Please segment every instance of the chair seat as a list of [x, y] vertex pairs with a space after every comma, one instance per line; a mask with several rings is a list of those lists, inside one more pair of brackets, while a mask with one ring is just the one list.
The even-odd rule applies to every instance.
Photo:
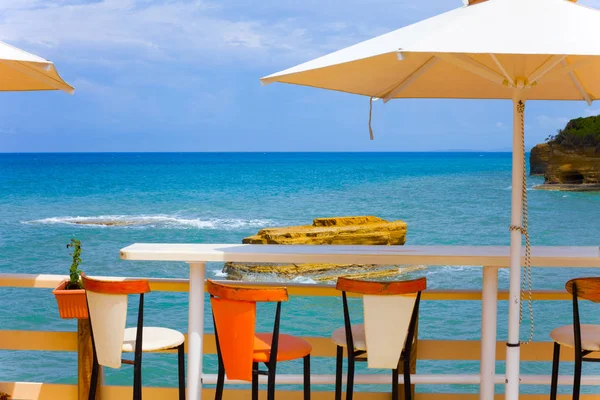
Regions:
[[[142, 351], [146, 352], [150, 352], [176, 348], [183, 343], [185, 339], [183, 334], [181, 332], [171, 329], [159, 327], [143, 327], [143, 336]], [[137, 328], [127, 328], [124, 332], [124, 339], [122, 347], [122, 352], [134, 352], [135, 350]]]
[[[581, 326], [581, 338], [582, 350], [600, 351], [600, 325], [582, 324]], [[555, 329], [551, 331], [550, 336], [552, 340], [561, 345], [575, 348], [574, 329], [573, 325], [567, 325]]]
[[[354, 350], [367, 350], [365, 334], [364, 324], [354, 324], [356, 325], [351, 325], [351, 329], [353, 338]], [[347, 347], [346, 337], [345, 327], [340, 327], [333, 332], [331, 337], [333, 342], [338, 346]]]
[[[287, 361], [305, 357], [307, 355], [311, 352], [312, 348], [311, 344], [304, 339], [289, 335], [283, 334], [279, 334], [279, 338], [277, 356], [277, 361]], [[253, 362], [268, 362], [271, 353], [272, 333], [257, 333], [254, 342], [254, 347]]]

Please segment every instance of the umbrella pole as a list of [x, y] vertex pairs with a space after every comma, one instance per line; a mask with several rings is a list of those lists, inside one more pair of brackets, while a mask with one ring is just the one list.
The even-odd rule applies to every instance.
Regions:
[[[519, 339], [520, 323], [521, 250], [522, 244], [522, 233], [518, 230], [510, 229], [510, 259], [508, 337], [506, 353], [506, 375], [505, 400], [517, 400], [519, 396], [520, 350], [520, 343]], [[523, 90], [516, 89], [513, 98], [513, 141], [512, 164], [512, 178], [511, 227], [521, 227], [523, 210], [522, 206], [523, 190], [524, 149], [523, 138], [523, 111], [519, 109], [524, 106], [525, 100]]]

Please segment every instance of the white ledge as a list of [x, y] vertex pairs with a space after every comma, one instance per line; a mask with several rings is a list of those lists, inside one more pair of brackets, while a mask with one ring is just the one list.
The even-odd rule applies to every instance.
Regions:
[[[121, 249], [121, 258], [125, 260], [198, 262], [263, 262], [365, 264], [400, 265], [451, 265], [509, 267], [509, 246], [387, 246], [335, 245], [255, 245], [233, 244], [181, 244], [137, 243]], [[600, 267], [600, 248], [592, 246], [555, 246], [551, 247], [533, 246], [532, 250], [531, 265], [538, 267]]]

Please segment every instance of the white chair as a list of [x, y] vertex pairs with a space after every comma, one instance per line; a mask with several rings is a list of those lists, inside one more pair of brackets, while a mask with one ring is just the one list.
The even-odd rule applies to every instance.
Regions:
[[[347, 347], [348, 359], [348, 368], [346, 392], [346, 399], [351, 400], [353, 396], [355, 361], [367, 361], [369, 368], [392, 369], [392, 400], [398, 400], [398, 368], [401, 360], [404, 364], [404, 380], [405, 400], [411, 400], [410, 363], [411, 353], [417, 322], [421, 291], [426, 290], [426, 278], [407, 281], [374, 282], [339, 278], [336, 288], [342, 291], [344, 318], [345, 325], [333, 332], [332, 339], [337, 347], [336, 382], [335, 399], [341, 400], [343, 348]], [[363, 299], [364, 324], [351, 325], [346, 292], [361, 294]]]
[[[144, 294], [150, 292], [148, 280], [131, 280], [113, 281], [93, 279], [82, 274], [82, 281], [86, 293], [92, 336], [92, 342], [94, 350], [94, 358], [89, 399], [95, 400], [99, 371], [99, 365], [115, 368], [120, 368], [122, 363], [134, 365], [133, 400], [142, 400], [142, 353], [166, 350], [177, 349], [178, 359], [179, 400], [185, 400], [184, 336], [181, 332], [167, 328], [153, 327], [143, 327], [143, 314]], [[126, 324], [128, 298], [129, 294], [139, 294], [140, 298], [137, 324], [136, 328], [125, 328]], [[122, 352], [134, 352], [134, 361], [122, 359]]]

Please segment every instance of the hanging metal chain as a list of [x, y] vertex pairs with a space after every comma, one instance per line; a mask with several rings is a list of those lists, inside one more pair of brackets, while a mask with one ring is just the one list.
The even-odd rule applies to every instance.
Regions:
[[[521, 282], [520, 305], [520, 324], [523, 320], [523, 303], [525, 300], [525, 292], [528, 291], [528, 298], [527, 298], [530, 321], [530, 331], [528, 340], [523, 343], [527, 344], [533, 341], [534, 329], [534, 319], [532, 295], [531, 258], [531, 248], [530, 239], [528, 231], [528, 211], [527, 188], [526, 182], [527, 178], [527, 174], [525, 152], [524, 155], [522, 177], [523, 184], [522, 193], [522, 227], [511, 225], [510, 228], [511, 231], [519, 231], [525, 238], [525, 264], [523, 270], [523, 278]], [[524, 116], [525, 104], [520, 100], [517, 106], [517, 111], [520, 115], [521, 123], [521, 135], [523, 150], [525, 147]]]

